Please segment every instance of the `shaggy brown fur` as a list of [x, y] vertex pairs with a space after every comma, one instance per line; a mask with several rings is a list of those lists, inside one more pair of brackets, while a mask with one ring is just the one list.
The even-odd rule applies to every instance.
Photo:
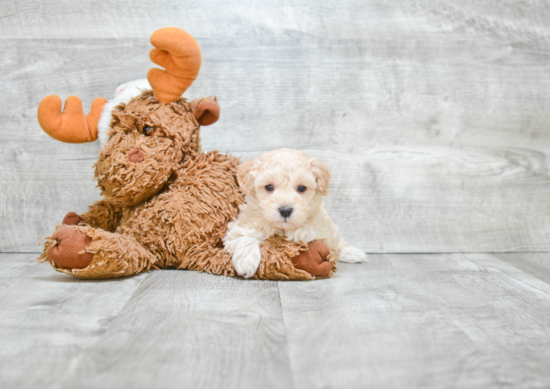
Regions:
[[[96, 279], [126, 276], [155, 268], [173, 268], [195, 270], [229, 276], [236, 276], [230, 254], [223, 249], [222, 239], [225, 235], [228, 222], [237, 216], [242, 199], [236, 180], [237, 159], [214, 151], [205, 153], [200, 150], [199, 123], [196, 117], [197, 106], [204, 101], [219, 108], [215, 99], [203, 98], [188, 102], [184, 99], [168, 104], [160, 103], [149, 89], [126, 104], [121, 104], [114, 110], [109, 140], [101, 151], [95, 167], [95, 175], [104, 200], [94, 203], [83, 215], [67, 215], [65, 222], [79, 225], [61, 225], [52, 237], [48, 237], [39, 261], [48, 261], [56, 270], [82, 278]], [[263, 260], [254, 278], [305, 280], [314, 278], [311, 274], [296, 267], [291, 260], [308, 249], [307, 245], [290, 242], [280, 238], [272, 238], [261, 245]], [[81, 264], [86, 253], [92, 253], [91, 262], [85, 267], [71, 265], [71, 259]], [[330, 255], [327, 259], [335, 271], [335, 261]], [[141, 151], [139, 160], [134, 157], [137, 151]], [[75, 252], [84, 256], [77, 261]], [[71, 229], [70, 233], [62, 233], [64, 229]]]

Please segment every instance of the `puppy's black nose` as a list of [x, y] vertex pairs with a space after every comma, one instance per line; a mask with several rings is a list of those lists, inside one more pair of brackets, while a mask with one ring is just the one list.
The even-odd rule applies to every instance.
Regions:
[[293, 212], [293, 208], [289, 206], [282, 206], [284, 207], [280, 207], [278, 210], [282, 217], [286, 218], [290, 216], [292, 213]]

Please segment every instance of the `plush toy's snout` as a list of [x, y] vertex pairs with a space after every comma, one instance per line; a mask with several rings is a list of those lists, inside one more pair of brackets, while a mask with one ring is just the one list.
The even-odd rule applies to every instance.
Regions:
[[142, 151], [137, 149], [132, 149], [127, 153], [127, 157], [131, 162], [138, 163], [142, 162], [144, 159], [144, 155]]

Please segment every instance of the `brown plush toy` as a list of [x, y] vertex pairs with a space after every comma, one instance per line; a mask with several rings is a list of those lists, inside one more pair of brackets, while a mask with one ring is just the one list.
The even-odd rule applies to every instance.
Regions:
[[[164, 28], [151, 35], [151, 42], [156, 48], [150, 52], [151, 60], [165, 69], [150, 69], [147, 80], [140, 80], [121, 85], [111, 101], [99, 98], [93, 101], [90, 115], [84, 115], [80, 98], [69, 96], [61, 113], [61, 99], [54, 95], [43, 98], [38, 109], [38, 120], [44, 131], [57, 140], [72, 143], [92, 142], [99, 138], [104, 144], [95, 167], [95, 176], [104, 199], [95, 203], [82, 216], [70, 211], [52, 236], [46, 238], [40, 262], [47, 261], [58, 271], [86, 279], [122, 277], [155, 268], [173, 268], [195, 270], [229, 276], [236, 276], [230, 254], [222, 248], [228, 222], [237, 216], [242, 197], [236, 181], [237, 158], [214, 151], [203, 154], [200, 148], [199, 130], [201, 125], [213, 124], [218, 120], [220, 109], [216, 99], [209, 97], [188, 101], [181, 96], [198, 75], [201, 62], [201, 53], [197, 42], [185, 31], [175, 28]], [[280, 238], [272, 238], [262, 244], [262, 261], [254, 278], [305, 280], [330, 276], [335, 269], [335, 263], [324, 243], [319, 241], [307, 245], [290, 242]], [[321, 266], [327, 260], [332, 266]]]

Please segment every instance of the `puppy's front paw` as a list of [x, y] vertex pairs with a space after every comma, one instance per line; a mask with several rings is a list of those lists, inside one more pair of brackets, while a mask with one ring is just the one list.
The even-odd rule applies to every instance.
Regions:
[[343, 262], [352, 263], [367, 262], [368, 260], [366, 253], [357, 248], [349, 246], [346, 246], [340, 251], [339, 260]]
[[259, 243], [259, 241], [250, 237], [242, 237], [237, 239], [233, 246], [233, 253], [232, 260], [237, 274], [247, 278], [254, 276], [259, 266], [261, 259], [261, 253]]
[[316, 229], [312, 226], [307, 224], [305, 224], [292, 231], [286, 231], [286, 236], [288, 240], [296, 242], [302, 242], [309, 243], [315, 241], [318, 237], [318, 233]]

